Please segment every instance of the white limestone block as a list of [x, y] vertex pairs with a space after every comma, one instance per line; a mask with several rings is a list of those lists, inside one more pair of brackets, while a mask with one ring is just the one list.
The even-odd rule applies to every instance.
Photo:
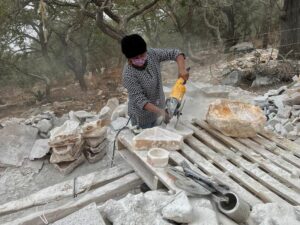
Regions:
[[183, 136], [165, 129], [159, 127], [155, 127], [153, 128], [143, 130], [140, 134], [139, 134], [133, 138], [133, 143], [135, 150], [145, 150], [153, 148], [162, 148], [168, 150], [179, 150], [181, 147], [183, 143]]

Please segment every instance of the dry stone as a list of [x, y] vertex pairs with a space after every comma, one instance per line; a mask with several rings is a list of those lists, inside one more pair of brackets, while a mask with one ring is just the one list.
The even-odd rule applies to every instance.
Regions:
[[85, 138], [93, 138], [104, 137], [102, 136], [106, 137], [107, 135], [107, 128], [106, 126], [101, 128], [95, 129], [95, 130], [88, 133], [84, 133], [83, 136]]
[[148, 198], [142, 193], [135, 195], [129, 194], [125, 197], [117, 201], [112, 199], [107, 201], [100, 209], [101, 214], [110, 221], [113, 225], [170, 225], [172, 224], [163, 219], [159, 212], [159, 206], [161, 206], [161, 202], [156, 199]]
[[31, 160], [38, 159], [43, 157], [48, 153], [50, 149], [48, 143], [48, 139], [37, 139], [34, 144], [30, 153], [29, 159]]
[[299, 225], [300, 223], [300, 207], [298, 206], [292, 206], [285, 204], [272, 203], [269, 203], [265, 204], [258, 204], [253, 207], [252, 211], [251, 211], [249, 224], [252, 225]]
[[107, 147], [108, 143], [108, 141], [106, 138], [102, 143], [98, 144], [100, 145], [98, 146], [94, 148], [95, 147], [90, 147], [90, 151], [95, 154], [100, 152]]
[[193, 209], [185, 193], [186, 192], [180, 192], [180, 193], [176, 195], [174, 200], [172, 201], [162, 209], [162, 212], [163, 218], [180, 223], [189, 223], [193, 221]]
[[185, 126], [179, 121], [176, 126], [177, 118], [172, 118], [170, 122], [166, 127], [166, 129], [178, 134], [182, 135], [184, 139], [193, 135], [193, 130]]
[[210, 105], [206, 118], [207, 122], [214, 128], [218, 130], [222, 133], [227, 136], [238, 137], [251, 137], [255, 136], [258, 132], [263, 130], [266, 122], [266, 119], [262, 110], [258, 107], [250, 104], [244, 103], [237, 101], [228, 100], [224, 99], [218, 99]]
[[36, 126], [39, 130], [40, 132], [44, 133], [48, 133], [52, 127], [52, 124], [50, 120], [46, 119], [43, 119], [39, 121], [36, 125]]
[[104, 148], [105, 149], [101, 149], [101, 151], [97, 153], [94, 153], [88, 150], [84, 152], [84, 154], [89, 163], [95, 163], [101, 160], [106, 154], [106, 149]]
[[127, 124], [128, 120], [128, 118], [120, 117], [115, 120], [111, 122], [111, 124], [112, 128], [116, 131], [122, 128]]
[[24, 158], [29, 158], [30, 152], [34, 144], [37, 137], [38, 129], [28, 126], [20, 124], [11, 124], [0, 129], [0, 167], [11, 166], [21, 166]]
[[55, 147], [64, 146], [75, 143], [79, 139], [81, 139], [79, 122], [77, 121], [67, 120], [62, 126], [58, 127], [55, 128], [50, 131], [50, 135], [49, 144], [51, 147]]
[[53, 223], [52, 225], [78, 225], [105, 225], [105, 223], [100, 213], [97, 208], [96, 204], [94, 203], [91, 204], [73, 213], [68, 216]]
[[81, 142], [74, 145], [69, 145], [64, 147], [56, 148], [54, 146], [53, 151], [50, 158], [50, 163], [54, 163], [65, 162], [73, 161], [79, 158], [82, 152], [82, 148], [83, 142], [82, 140]]
[[133, 138], [133, 144], [135, 149], [137, 150], [150, 149], [155, 147], [162, 148], [169, 150], [179, 150], [181, 147], [183, 143], [183, 136], [165, 129], [158, 127], [153, 127], [155, 128], [146, 129], [144, 130], [139, 134]]
[[192, 197], [193, 198], [189, 198], [191, 204], [193, 208], [193, 221], [188, 225], [216, 225], [220, 224], [218, 222], [217, 215], [210, 201], [210, 200], [204, 198]]
[[112, 121], [116, 120], [119, 117], [126, 117], [128, 114], [128, 105], [124, 104], [117, 106], [112, 113], [111, 120]]
[[85, 139], [88, 146], [95, 148], [101, 144], [106, 138], [106, 136], [101, 136], [103, 137], [88, 138]]
[[85, 158], [83, 154], [81, 154], [78, 159], [74, 160], [76, 161], [68, 162], [63, 162], [55, 164], [53, 164], [55, 168], [59, 170], [63, 175], [66, 175], [70, 173], [77, 167], [82, 164], [85, 160]]

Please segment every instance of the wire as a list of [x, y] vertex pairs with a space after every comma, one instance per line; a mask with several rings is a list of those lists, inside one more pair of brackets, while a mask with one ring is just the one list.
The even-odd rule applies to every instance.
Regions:
[[114, 162], [115, 152], [116, 148], [116, 144], [117, 138], [121, 131], [129, 127], [127, 127], [132, 117], [132, 115], [131, 115], [128, 120], [126, 124], [124, 125], [126, 126], [124, 126], [118, 130], [117, 131], [113, 144], [113, 149], [111, 161], [111, 166], [109, 167], [112, 167]]

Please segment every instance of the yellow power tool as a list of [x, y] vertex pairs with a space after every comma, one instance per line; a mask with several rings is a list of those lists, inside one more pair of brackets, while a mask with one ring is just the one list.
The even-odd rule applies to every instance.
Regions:
[[[166, 100], [166, 110], [170, 117], [171, 119], [173, 116], [177, 116], [177, 121], [175, 126], [176, 126], [179, 120], [179, 118], [182, 114], [181, 112], [183, 108], [184, 104], [184, 100], [183, 99], [186, 92], [186, 85], [185, 87], [186, 82], [187, 81], [180, 77], [181, 78], [178, 78], [175, 84], [172, 88], [170, 95]], [[188, 71], [191, 69], [189, 68], [186, 70]]]

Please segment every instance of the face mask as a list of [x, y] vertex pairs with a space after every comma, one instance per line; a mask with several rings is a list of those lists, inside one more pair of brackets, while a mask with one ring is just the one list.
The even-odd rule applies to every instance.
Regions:
[[142, 67], [145, 63], [147, 59], [147, 55], [144, 56], [144, 57], [136, 59], [131, 59], [133, 65], [140, 67]]

